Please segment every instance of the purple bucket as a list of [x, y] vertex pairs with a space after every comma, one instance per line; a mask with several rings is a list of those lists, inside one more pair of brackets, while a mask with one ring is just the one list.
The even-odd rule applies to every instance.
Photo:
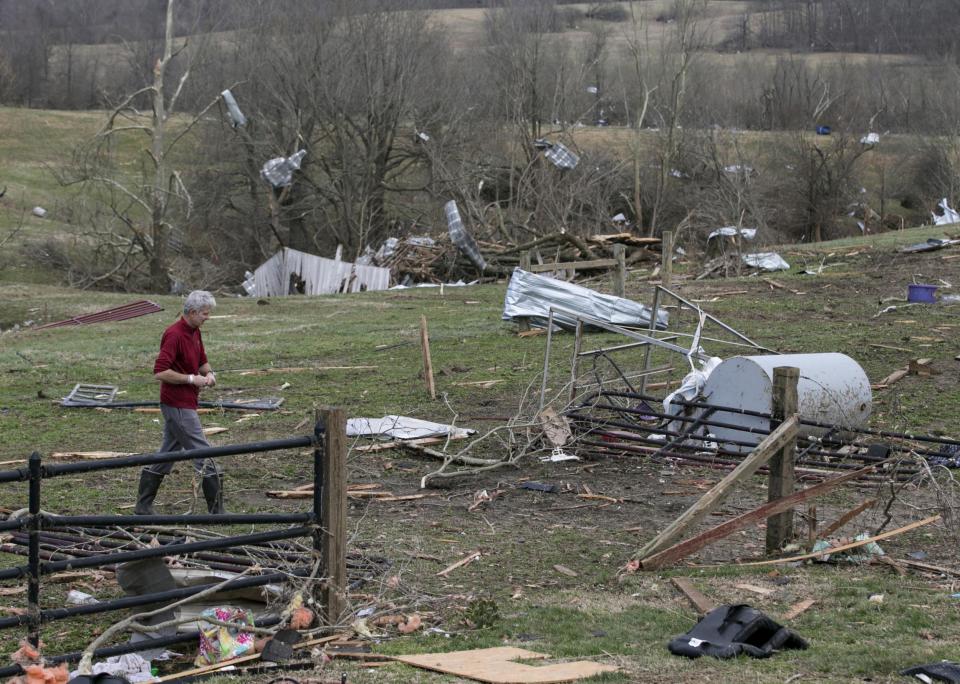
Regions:
[[934, 285], [918, 284], [908, 284], [907, 301], [913, 303], [936, 303], [935, 292], [938, 287]]

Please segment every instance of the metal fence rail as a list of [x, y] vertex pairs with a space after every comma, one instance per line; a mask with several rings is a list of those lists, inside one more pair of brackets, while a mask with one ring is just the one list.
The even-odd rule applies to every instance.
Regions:
[[[27, 514], [0, 523], [0, 531], [19, 531], [18, 537], [26, 536], [27, 564], [0, 570], [0, 580], [27, 580], [27, 614], [0, 619], [0, 630], [26, 626], [28, 640], [35, 646], [39, 644], [41, 627], [46, 623], [78, 616], [103, 613], [189, 597], [217, 585], [207, 584], [123, 597], [94, 604], [68, 607], [41, 608], [42, 579], [52, 573], [70, 569], [100, 567], [150, 558], [261, 544], [299, 537], [310, 537], [315, 557], [329, 562], [329, 548], [324, 554], [325, 498], [331, 494], [324, 491], [325, 423], [319, 416], [313, 434], [309, 436], [162, 453], [141, 454], [106, 460], [69, 463], [44, 464], [38, 452], [31, 454], [26, 468], [0, 471], [0, 483], [26, 482], [29, 488]], [[310, 510], [301, 513], [283, 514], [107, 515], [56, 515], [42, 512], [42, 481], [61, 476], [205, 458], [216, 458], [312, 446], [313, 492]], [[169, 537], [158, 547], [85, 552], [79, 558], [57, 559], [49, 550], [41, 552], [44, 531], [85, 526], [183, 526], [192, 524], [201, 525], [263, 524], [294, 526], [208, 540], [184, 542]], [[225, 590], [281, 583], [312, 574], [310, 567], [296, 567], [289, 571], [237, 578], [222, 584]], [[99, 649], [94, 657], [103, 657], [174, 644], [197, 638], [197, 633], [151, 639]], [[78, 660], [80, 653], [44, 656], [47, 663]], [[23, 673], [19, 664], [0, 667], [0, 678]], [[261, 626], [277, 623], [275, 618], [257, 622]], [[333, 413], [341, 417], [343, 413], [334, 408]], [[343, 426], [329, 426], [337, 432]]]

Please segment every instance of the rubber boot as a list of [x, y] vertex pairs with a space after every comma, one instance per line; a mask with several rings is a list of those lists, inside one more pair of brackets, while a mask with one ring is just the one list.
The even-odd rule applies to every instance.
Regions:
[[164, 478], [164, 474], [156, 474], [145, 469], [141, 471], [139, 485], [138, 496], [134, 512], [135, 515], [154, 515], [153, 503], [157, 495], [160, 486]]
[[209, 514], [222, 514], [226, 513], [223, 504], [223, 475], [219, 473], [205, 476], [201, 480], [202, 489], [207, 505]]

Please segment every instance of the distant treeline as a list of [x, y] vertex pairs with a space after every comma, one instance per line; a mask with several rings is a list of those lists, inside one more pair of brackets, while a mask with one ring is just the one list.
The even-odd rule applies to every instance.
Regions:
[[911, 54], [960, 59], [960, 3], [955, 0], [768, 0], [758, 5], [767, 5], [760, 17], [757, 39], [762, 46], [812, 50]]

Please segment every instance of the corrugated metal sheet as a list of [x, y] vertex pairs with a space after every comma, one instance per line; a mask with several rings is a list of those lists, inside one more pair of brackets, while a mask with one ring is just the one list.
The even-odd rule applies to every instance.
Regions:
[[73, 325], [87, 325], [107, 321], [120, 321], [161, 311], [162, 307], [155, 303], [147, 300], [140, 300], [117, 307], [89, 314], [74, 317], [36, 327], [35, 330]]
[[[255, 296], [281, 296], [300, 293], [307, 295], [331, 294], [341, 292], [352, 292], [384, 290], [389, 287], [390, 269], [373, 266], [366, 266], [320, 257], [289, 248], [283, 248], [254, 271]], [[291, 276], [296, 276], [303, 289], [291, 291]]]

